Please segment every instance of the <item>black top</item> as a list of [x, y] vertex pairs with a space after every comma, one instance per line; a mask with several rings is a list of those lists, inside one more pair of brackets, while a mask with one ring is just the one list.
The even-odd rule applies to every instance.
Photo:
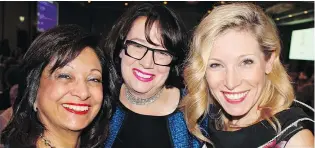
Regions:
[[[264, 120], [248, 127], [235, 131], [221, 131], [216, 129], [213, 122], [210, 118], [209, 127], [209, 135], [210, 139], [214, 144], [216, 148], [256, 148], [267, 144], [269, 145], [262, 148], [272, 147], [283, 148], [291, 137], [299, 131], [306, 128], [305, 126], [305, 122], [311, 122], [309, 121], [305, 121], [299, 122], [294, 125], [294, 123], [300, 119], [304, 118], [308, 118], [306, 114], [299, 108], [290, 108], [292, 109], [285, 110], [275, 115], [280, 122], [282, 131], [284, 131], [279, 137], [274, 140], [271, 139], [276, 137], [277, 133], [268, 122]], [[285, 131], [284, 130], [288, 127], [290, 127]], [[211, 147], [209, 144], [207, 148]], [[268, 142], [271, 140], [273, 142]]]
[[168, 119], [167, 119], [169, 115], [163, 116], [158, 116], [142, 115], [134, 112], [125, 107], [121, 102], [118, 107], [121, 107], [125, 112], [125, 117], [120, 130], [117, 136], [113, 145], [113, 148], [172, 148], [170, 133], [168, 125]]

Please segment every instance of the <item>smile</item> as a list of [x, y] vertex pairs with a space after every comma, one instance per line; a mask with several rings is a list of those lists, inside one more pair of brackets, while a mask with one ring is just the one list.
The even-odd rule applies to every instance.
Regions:
[[85, 114], [87, 113], [89, 109], [89, 105], [87, 104], [81, 104], [69, 103], [65, 103], [67, 104], [62, 104], [63, 107], [68, 111], [72, 113], [78, 114], [83, 115], [81, 114]]
[[246, 92], [222, 92], [227, 102], [232, 103], [230, 104], [234, 104], [241, 103], [245, 99], [247, 94], [248, 94], [249, 91], [244, 91]]
[[153, 74], [146, 73], [141, 71], [137, 69], [133, 69], [133, 73], [137, 79], [144, 82], [148, 82], [153, 80], [154, 76]]

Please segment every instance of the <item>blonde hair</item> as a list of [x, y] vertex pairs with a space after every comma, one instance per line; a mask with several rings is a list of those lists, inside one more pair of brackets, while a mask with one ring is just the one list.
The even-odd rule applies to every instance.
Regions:
[[[214, 104], [214, 100], [211, 95], [209, 90], [205, 76], [209, 57], [215, 39], [229, 29], [237, 29], [250, 32], [255, 36], [265, 57], [266, 62], [271, 57], [271, 53], [274, 52], [275, 56], [272, 71], [267, 76], [266, 83], [257, 103], [261, 110], [261, 115], [260, 119], [266, 119], [277, 132], [281, 132], [281, 127], [279, 121], [273, 116], [277, 113], [290, 107], [294, 99], [294, 95], [293, 88], [290, 82], [289, 77], [279, 58], [281, 49], [280, 41], [276, 27], [270, 18], [264, 14], [263, 10], [254, 4], [246, 3], [231, 3], [233, 4], [223, 5], [215, 8], [209, 15], [205, 17], [197, 27], [193, 35], [193, 39], [191, 44], [189, 56], [186, 62], [186, 67], [184, 71], [184, 76], [188, 93], [183, 100], [181, 105], [183, 108], [187, 125], [190, 132], [200, 140], [210, 142], [201, 132], [198, 121], [207, 115], [209, 110], [209, 104]], [[222, 117], [217, 124], [223, 124], [223, 119], [226, 118], [221, 112]]]

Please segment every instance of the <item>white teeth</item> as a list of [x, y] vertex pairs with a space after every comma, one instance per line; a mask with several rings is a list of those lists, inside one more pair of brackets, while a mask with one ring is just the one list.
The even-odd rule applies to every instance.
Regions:
[[143, 78], [147, 78], [145, 79], [151, 78], [151, 75], [146, 75], [140, 72], [136, 71], [135, 71], [137, 75]]
[[224, 94], [228, 99], [235, 100], [239, 99], [245, 96], [248, 92], [247, 90], [246, 92], [242, 93], [238, 93], [230, 94], [224, 93]]
[[63, 107], [71, 109], [77, 111], [86, 111], [90, 108], [87, 106], [78, 106], [66, 104], [62, 104]]

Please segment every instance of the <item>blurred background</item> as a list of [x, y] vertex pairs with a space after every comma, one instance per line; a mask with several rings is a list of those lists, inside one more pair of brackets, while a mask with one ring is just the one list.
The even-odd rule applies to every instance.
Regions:
[[[16, 97], [18, 72], [17, 66], [21, 58], [37, 35], [44, 31], [57, 25], [70, 24], [77, 24], [89, 31], [104, 36], [109, 32], [112, 26], [124, 11], [134, 4], [143, 2], [128, 1], [110, 2], [81, 1], [77, 2], [73, 1], [69, 2], [62, 1], [54, 2], [45, 1], [41, 2], [16, 1], [12, 2], [6, 1], [0, 1], [0, 115], [0, 131], [3, 118], [8, 118], [5, 111], [10, 107]], [[281, 58], [287, 69], [295, 89], [297, 99], [309, 105], [314, 109], [314, 1], [301, 1], [297, 2], [291, 1], [287, 2], [283, 1], [265, 1], [263, 2], [252, 2], [262, 7], [265, 12], [271, 17], [278, 27], [283, 47]], [[191, 35], [194, 28], [206, 14], [210, 13], [213, 8], [230, 3], [225, 1], [212, 1], [208, 2], [204, 1], [156, 1], [150, 3], [161, 3], [173, 9], [180, 15]], [[308, 109], [304, 110], [313, 117], [313, 113]]]

